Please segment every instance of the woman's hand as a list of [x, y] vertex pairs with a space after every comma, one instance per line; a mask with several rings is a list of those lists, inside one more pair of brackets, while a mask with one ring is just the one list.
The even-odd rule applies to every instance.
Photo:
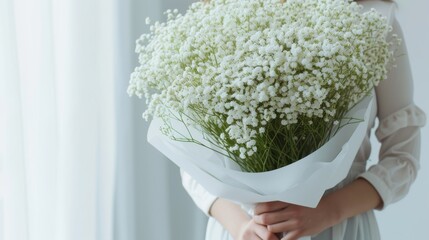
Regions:
[[250, 219], [249, 221], [241, 226], [238, 236], [236, 240], [278, 240], [278, 239], [275, 234], [271, 233], [273, 232], [268, 231], [267, 227], [256, 223], [254, 219]]
[[288, 233], [281, 240], [291, 240], [298, 239], [299, 237], [315, 235], [336, 224], [339, 218], [336, 215], [335, 209], [326, 204], [322, 200], [316, 208], [310, 208], [282, 202], [270, 202], [258, 204], [255, 208], [255, 214], [253, 218], [255, 223], [267, 226], [268, 231], [275, 233], [280, 233], [284, 232]]
[[315, 235], [321, 232], [325, 229], [339, 223], [345, 219], [362, 213], [375, 208], [381, 208], [383, 204], [381, 197], [372, 185], [366, 179], [359, 178], [344, 187], [323, 196], [321, 200], [316, 208], [309, 208], [283, 202], [271, 202], [258, 204], [255, 208], [255, 214], [253, 218], [255, 222], [262, 225], [266, 225], [268, 230], [274, 233], [287, 232], [286, 236], [281, 240], [294, 240], [304, 236], [310, 236]]
[[275, 235], [275, 234], [269, 231], [266, 226], [258, 224], [251, 218], [248, 215], [240, 206], [226, 199], [218, 198], [213, 204], [210, 209], [209, 213], [213, 217], [228, 231], [234, 240], [279, 240]]

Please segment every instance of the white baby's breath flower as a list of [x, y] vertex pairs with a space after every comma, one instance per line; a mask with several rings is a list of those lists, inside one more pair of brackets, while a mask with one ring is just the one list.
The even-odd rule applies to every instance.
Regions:
[[[386, 66], [392, 59], [392, 51], [400, 40], [393, 36], [394, 41], [388, 43], [385, 39], [391, 28], [380, 14], [373, 10], [362, 14], [360, 5], [348, 0], [288, 0], [281, 4], [276, 0], [211, 0], [206, 3], [200, 1], [193, 3], [185, 14], [180, 14], [177, 9], [166, 11], [167, 23], [154, 22], [150, 27], [150, 33], [144, 34], [136, 41], [136, 51], [139, 55], [140, 64], [131, 76], [128, 93], [146, 98], [148, 106], [143, 115], [146, 120], [155, 115], [166, 120], [172, 111], [188, 116], [184, 121], [201, 129], [208, 124], [213, 124], [223, 133], [215, 132], [220, 139], [228, 142], [224, 149], [242, 159], [252, 156], [258, 157], [257, 140], [261, 135], [269, 137], [274, 123], [284, 130], [303, 122], [315, 127], [321, 122], [337, 125], [342, 113], [365, 96], [367, 92], [388, 76]], [[146, 24], [151, 24], [151, 20], [147, 17]]]

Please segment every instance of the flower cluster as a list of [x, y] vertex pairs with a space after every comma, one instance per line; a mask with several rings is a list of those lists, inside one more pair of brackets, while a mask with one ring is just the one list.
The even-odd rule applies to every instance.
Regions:
[[[390, 28], [383, 17], [374, 10], [363, 13], [360, 5], [350, 1], [338, 0], [289, 0], [282, 4], [279, 0], [212, 0], [208, 3], [198, 2], [191, 5], [186, 14], [182, 15], [175, 10], [166, 12], [168, 20], [165, 24], [157, 22], [150, 26], [150, 34], [143, 34], [137, 41], [136, 51], [141, 65], [137, 67], [131, 77], [128, 93], [146, 97], [148, 108], [143, 115], [146, 119], [151, 116], [158, 116], [166, 121], [166, 132], [175, 132], [168, 123], [168, 118], [174, 118], [205, 133], [207, 138], [248, 171], [264, 171], [283, 166], [314, 151], [330, 137], [332, 130], [343, 118], [346, 112], [363, 97], [387, 75], [386, 65], [392, 58], [392, 43], [385, 40]], [[253, 166], [265, 162], [261, 168], [245, 167], [253, 155], [256, 162]], [[265, 163], [274, 161], [274, 167], [265, 167]], [[285, 163], [278, 159], [292, 158]]]

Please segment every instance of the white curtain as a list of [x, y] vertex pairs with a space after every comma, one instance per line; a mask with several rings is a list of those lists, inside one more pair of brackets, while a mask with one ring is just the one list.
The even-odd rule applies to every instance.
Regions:
[[0, 151], [3, 188], [2, 210], [3, 216], [0, 238], [5, 240], [92, 239], [112, 239], [114, 187], [116, 159], [116, 138], [117, 132], [115, 110], [115, 60], [114, 55], [116, 14], [114, 0], [93, 1], [75, 0], [52, 1], [48, 0], [1, 0], [0, 7], [0, 107]]
[[140, 118], [144, 108], [143, 100], [131, 99], [125, 94], [130, 73], [137, 64], [137, 56], [134, 52], [135, 42], [139, 35], [148, 30], [144, 23], [146, 15], [162, 21], [162, 12], [168, 8], [179, 8], [183, 12], [192, 1], [114, 0], [0, 0], [0, 240], [87, 240], [182, 239], [203, 239], [206, 219], [196, 208], [181, 187], [178, 168], [146, 143], [146, 130], [148, 125]]

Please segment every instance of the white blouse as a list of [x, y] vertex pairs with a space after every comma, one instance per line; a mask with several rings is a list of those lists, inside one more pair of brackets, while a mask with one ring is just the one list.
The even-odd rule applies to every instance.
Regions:
[[[425, 125], [425, 114], [413, 103], [413, 85], [406, 47], [404, 41], [395, 54], [397, 56], [395, 64], [398, 66], [390, 69], [388, 79], [382, 81], [376, 89], [376, 106], [372, 115], [370, 128], [374, 126], [375, 118], [379, 118], [379, 124], [376, 131], [376, 136], [381, 144], [378, 163], [366, 170], [366, 162], [369, 158], [371, 149], [370, 140], [370, 129], [360, 148], [348, 177], [332, 190], [339, 188], [359, 177], [364, 178], [373, 185], [381, 197], [383, 202], [382, 208], [403, 198], [407, 193], [416, 176], [419, 169], [420, 141], [420, 128]], [[347, 220], [332, 228], [311, 239], [379, 239], [378, 230], [373, 213], [371, 212]], [[182, 171], [182, 182], [185, 189], [199, 208], [207, 215], [211, 206], [217, 197], [210, 194], [187, 173]], [[387, 17], [393, 28], [392, 34], [396, 34], [403, 39], [402, 31], [393, 13], [394, 9], [394, 2], [374, 1], [359, 1], [366, 9], [375, 8]], [[210, 218], [208, 235], [216, 235], [215, 229], [219, 229], [220, 225]], [[232, 239], [223, 233], [216, 234], [223, 237], [217, 238], [213, 236], [207, 236], [206, 239]]]

